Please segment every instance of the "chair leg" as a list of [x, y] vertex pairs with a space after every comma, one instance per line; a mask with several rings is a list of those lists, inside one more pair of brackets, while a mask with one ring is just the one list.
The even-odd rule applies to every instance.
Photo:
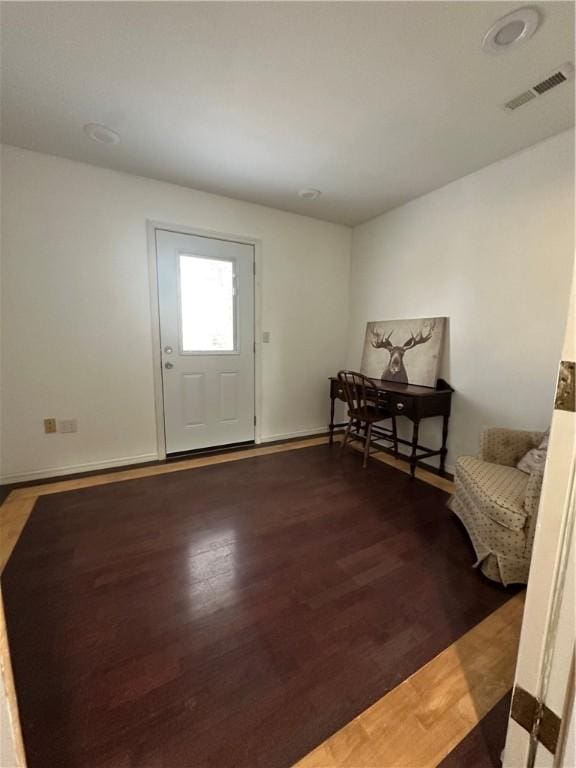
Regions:
[[365, 444], [363, 462], [363, 468], [366, 468], [370, 447], [372, 426], [372, 422], [368, 422], [367, 427], [365, 439]]
[[344, 437], [344, 438], [340, 446], [339, 455], [342, 455], [344, 449], [348, 441], [351, 428], [352, 424], [352, 420], [351, 418], [346, 426]]

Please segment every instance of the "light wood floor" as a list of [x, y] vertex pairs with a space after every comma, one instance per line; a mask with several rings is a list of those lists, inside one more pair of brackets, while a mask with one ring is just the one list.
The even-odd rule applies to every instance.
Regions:
[[[512, 598], [469, 632], [318, 747], [298, 763], [298, 768], [420, 768], [436, 766], [469, 732], [512, 686], [523, 607], [523, 597], [519, 595]], [[21, 488], [12, 491], [0, 509], [0, 571], [4, 566], [39, 496], [176, 472], [264, 455], [300, 449], [325, 443], [328, 438], [320, 437], [282, 445], [266, 446], [209, 457], [200, 457], [171, 464], [145, 467]], [[2, 611], [0, 615], [0, 662], [15, 723], [18, 716]], [[452, 482], [419, 468], [416, 474], [419, 479], [449, 492], [453, 490]], [[372, 457], [404, 472], [409, 472], [408, 463], [380, 452]], [[21, 765], [25, 766], [21, 742], [17, 745]]]
[[427, 664], [297, 763], [297, 768], [435, 768], [507, 692], [512, 687], [523, 611], [523, 594], [515, 596]]

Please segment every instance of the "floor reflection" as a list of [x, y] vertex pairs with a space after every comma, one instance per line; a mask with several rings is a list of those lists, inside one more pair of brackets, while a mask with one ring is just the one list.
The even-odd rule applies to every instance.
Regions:
[[235, 594], [237, 586], [237, 533], [232, 527], [216, 531], [211, 531], [196, 539], [190, 545], [188, 551], [188, 562], [191, 605], [194, 614], [203, 613], [210, 613], [223, 607], [228, 604]]

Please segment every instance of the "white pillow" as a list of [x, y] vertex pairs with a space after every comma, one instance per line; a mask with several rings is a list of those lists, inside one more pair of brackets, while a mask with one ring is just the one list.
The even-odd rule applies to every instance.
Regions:
[[518, 469], [526, 473], [531, 474], [532, 472], [544, 469], [546, 459], [549, 437], [549, 430], [547, 430], [538, 446], [528, 451], [518, 462], [516, 466]]

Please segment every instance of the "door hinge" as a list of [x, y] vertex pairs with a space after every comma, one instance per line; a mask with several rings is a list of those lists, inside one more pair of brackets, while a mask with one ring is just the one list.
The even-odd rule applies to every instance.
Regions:
[[539, 701], [532, 695], [519, 686], [515, 686], [511, 706], [511, 718], [530, 734], [534, 734], [536, 739], [552, 754], [556, 752], [561, 723], [561, 718], [548, 708], [544, 703]]
[[254, 417], [254, 425], [256, 426], [257, 421], [256, 414]]

